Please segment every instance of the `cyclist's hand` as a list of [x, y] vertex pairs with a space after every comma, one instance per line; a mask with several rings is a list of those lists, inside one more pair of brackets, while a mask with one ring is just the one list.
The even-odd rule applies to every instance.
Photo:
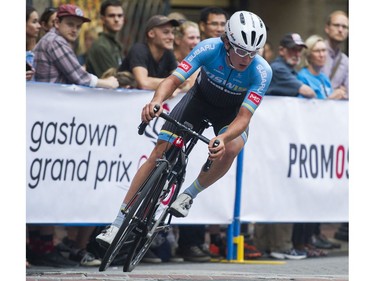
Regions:
[[[209, 151], [209, 159], [213, 161], [219, 159], [221, 159], [225, 152], [225, 145], [224, 140], [218, 137], [216, 137], [211, 140], [208, 147]], [[215, 147], [214, 144], [215, 140], [217, 140], [219, 141], [219, 145]]]
[[[146, 104], [143, 109], [142, 112], [142, 121], [148, 123], [155, 117], [159, 115], [163, 110], [161, 104], [157, 102], [151, 102], [147, 104]], [[159, 106], [159, 109], [156, 113], [154, 110], [155, 106]]]

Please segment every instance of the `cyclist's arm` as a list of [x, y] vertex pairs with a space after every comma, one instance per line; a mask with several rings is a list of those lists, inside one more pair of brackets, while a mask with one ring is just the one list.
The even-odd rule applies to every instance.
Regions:
[[[238, 114], [228, 127], [226, 131], [211, 140], [209, 145], [209, 149], [211, 153], [210, 158], [212, 160], [216, 159], [220, 159], [223, 155], [225, 151], [225, 144], [233, 140], [242, 134], [247, 128], [249, 124], [253, 114], [249, 110], [244, 107], [241, 107]], [[217, 138], [220, 142], [220, 145], [213, 149], [213, 143]]]
[[[161, 82], [157, 88], [151, 101], [151, 102], [145, 105], [142, 111], [142, 121], [145, 122], [150, 122], [155, 116], [160, 114], [162, 111], [162, 103], [173, 95], [174, 91], [182, 84], [182, 81], [175, 76], [174, 75], [170, 75], [170, 76], [166, 78]], [[156, 115], [153, 111], [153, 109], [156, 104], [160, 106], [160, 110]]]

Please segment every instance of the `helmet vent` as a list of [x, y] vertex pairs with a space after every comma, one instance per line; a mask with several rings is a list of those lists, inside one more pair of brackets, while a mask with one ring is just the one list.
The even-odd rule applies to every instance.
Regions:
[[259, 38], [259, 39], [256, 45], [257, 47], [259, 45], [263, 38], [263, 33]]
[[243, 13], [240, 13], [240, 23], [243, 25], [245, 25], [245, 19]]
[[251, 45], [254, 46], [255, 41], [256, 37], [256, 33], [257, 32], [253, 31], [251, 33]]
[[248, 44], [247, 40], [247, 36], [245, 32], [243, 31], [241, 31], [242, 37], [246, 45], [247, 44]]

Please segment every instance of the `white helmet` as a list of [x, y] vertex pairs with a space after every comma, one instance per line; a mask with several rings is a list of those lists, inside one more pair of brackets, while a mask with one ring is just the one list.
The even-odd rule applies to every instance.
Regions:
[[253, 13], [246, 11], [238, 11], [233, 14], [227, 22], [225, 26], [225, 30], [227, 37], [231, 44], [246, 50], [250, 52], [256, 51], [262, 48], [266, 42], [267, 36], [266, 26], [260, 17]]

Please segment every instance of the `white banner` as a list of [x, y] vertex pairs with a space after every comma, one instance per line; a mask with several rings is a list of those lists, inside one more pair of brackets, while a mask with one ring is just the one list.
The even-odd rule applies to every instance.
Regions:
[[[137, 131], [142, 106], [151, 99], [153, 93], [149, 91], [92, 89], [78, 86], [27, 82], [27, 157], [26, 210], [28, 223], [111, 223], [115, 217], [136, 170], [153, 148], [162, 120], [156, 120], [148, 127], [146, 136], [138, 136]], [[348, 200], [347, 157], [348, 153], [347, 102], [338, 102], [266, 97], [254, 116], [251, 124], [249, 141], [245, 148], [241, 211], [241, 221], [348, 221]], [[236, 167], [236, 162], [226, 176], [196, 198], [187, 218], [173, 219], [174, 224], [228, 224], [232, 222], [234, 206]], [[207, 156], [207, 145], [200, 142], [191, 154], [184, 188], [194, 180]], [[166, 103], [172, 109], [181, 96]], [[205, 134], [210, 138], [213, 134], [210, 128]]]
[[[152, 149], [163, 120], [156, 120], [146, 131], [148, 136], [139, 136], [137, 128], [140, 122], [141, 109], [152, 97], [153, 92], [133, 90], [133, 91], [93, 89], [71, 85], [65, 85], [38, 83], [27, 83], [27, 193], [27, 223], [106, 223], [113, 222], [132, 179], [142, 161], [148, 156]], [[215, 188], [215, 193], [219, 198], [212, 199], [212, 193], [206, 191], [197, 200], [188, 218], [173, 220], [180, 223], [203, 223], [210, 222], [227, 224], [231, 222], [235, 187], [233, 183], [234, 172], [232, 171], [219, 183], [224, 188]], [[194, 180], [207, 156], [207, 145], [199, 142], [191, 156], [185, 183], [189, 184]], [[166, 103], [171, 109], [180, 97]], [[223, 207], [216, 211], [217, 203]], [[207, 136], [214, 134], [207, 129]]]
[[319, 222], [348, 221], [349, 197], [348, 179], [349, 175], [348, 167], [349, 159], [348, 136], [348, 101], [311, 100], [287, 97], [266, 97], [262, 104], [257, 110], [251, 123], [249, 140], [244, 151], [242, 196], [241, 205], [241, 220], [245, 221], [270, 222], [301, 222], [312, 221]]

